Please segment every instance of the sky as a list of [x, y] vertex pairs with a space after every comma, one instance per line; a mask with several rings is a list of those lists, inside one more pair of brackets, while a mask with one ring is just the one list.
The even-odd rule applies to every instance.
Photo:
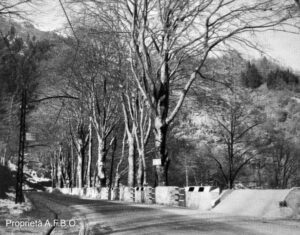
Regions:
[[[267, 55], [268, 55], [278, 63], [284, 66], [291, 68], [296, 71], [300, 72], [300, 31], [298, 35], [281, 32], [269, 32], [271, 31], [259, 34], [256, 38], [258, 42], [264, 49]], [[43, 3], [35, 8], [35, 14], [31, 15], [30, 17], [34, 24], [40, 29], [45, 31], [54, 30], [59, 30], [63, 28], [67, 21], [62, 9], [59, 3], [59, 0], [44, 0]], [[257, 54], [255, 55], [250, 53], [247, 59], [251, 59], [253, 56], [257, 58]]]

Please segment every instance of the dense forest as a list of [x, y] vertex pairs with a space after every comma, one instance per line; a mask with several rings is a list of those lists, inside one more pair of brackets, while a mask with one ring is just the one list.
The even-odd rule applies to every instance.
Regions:
[[[99, 11], [82, 1], [86, 14], [77, 14], [69, 34], [59, 34], [40, 31], [28, 22], [16, 22], [0, 14], [0, 150], [1, 164], [17, 163], [20, 146], [20, 125], [22, 116], [25, 124], [25, 164], [44, 176], [51, 178], [54, 187], [117, 187], [121, 184], [130, 186], [163, 185], [214, 185], [222, 187], [281, 188], [300, 186], [300, 81], [299, 72], [283, 66], [266, 57], [257, 58], [250, 61], [231, 47], [224, 49], [223, 41], [232, 38], [234, 43], [241, 41], [240, 34], [259, 28], [268, 28], [289, 20], [283, 11], [290, 10], [290, 6], [246, 5], [228, 13], [222, 12], [222, 4], [213, 12], [210, 5], [202, 4], [194, 8], [189, 1], [169, 1], [151, 13], [158, 6], [136, 3], [128, 6], [129, 15], [123, 15], [124, 9], [117, 12], [116, 8], [95, 5]], [[212, 14], [205, 21], [206, 33], [199, 35], [189, 35], [189, 40], [185, 41], [196, 16], [206, 10]], [[261, 17], [256, 25], [250, 21], [259, 17], [252, 11], [263, 12], [268, 16]], [[157, 24], [149, 22], [157, 12], [161, 14]], [[246, 11], [248, 6], [252, 12], [240, 15], [241, 10]], [[238, 22], [228, 25], [233, 16]], [[20, 108], [25, 101], [24, 113]], [[224, 28], [230, 31], [224, 34]], [[217, 53], [211, 53], [216, 48]]]

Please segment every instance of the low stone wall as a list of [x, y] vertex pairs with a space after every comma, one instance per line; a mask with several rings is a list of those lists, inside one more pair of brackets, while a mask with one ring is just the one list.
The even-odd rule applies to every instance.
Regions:
[[71, 194], [71, 189], [69, 188], [63, 188], [59, 189], [56, 190], [59, 190], [61, 193], [66, 194]]
[[130, 187], [124, 187], [123, 190], [123, 201], [128, 202], [134, 202], [135, 200], [134, 196], [135, 196], [134, 192], [134, 188]]
[[68, 194], [80, 196], [84, 193], [82, 192], [81, 194], [81, 191], [84, 191], [80, 188], [70, 188], [70, 193]]
[[293, 213], [293, 217], [296, 218], [300, 218], [300, 188], [292, 188], [288, 195], [286, 197], [284, 201], [285, 201], [287, 206], [292, 209]]
[[124, 201], [124, 187], [120, 187], [119, 190], [119, 199], [120, 201]]
[[134, 193], [135, 197], [133, 198], [135, 198], [135, 202], [140, 203], [144, 203], [145, 201], [144, 187], [137, 187], [134, 189]]
[[[260, 193], [269, 209], [266, 212], [263, 204], [257, 208], [257, 213], [251, 212], [250, 216], [281, 217], [293, 216], [295, 218], [300, 218], [300, 188], [295, 188], [288, 190], [227, 190], [223, 191], [221, 195], [219, 189], [214, 189], [209, 186], [197, 186], [182, 188], [174, 187], [166, 187], [160, 186], [155, 188], [149, 187], [138, 187], [134, 188], [128, 187], [113, 188], [109, 193], [109, 188], [47, 188], [48, 192], [55, 192], [93, 199], [112, 200], [119, 200], [128, 202], [145, 203], [151, 204], [153, 203], [171, 206], [182, 206], [195, 209], [204, 210], [202, 211], [213, 209], [214, 212], [225, 213], [228, 211], [233, 214], [242, 212], [248, 207], [250, 211], [252, 208], [249, 203], [248, 194], [254, 195], [250, 198], [259, 197]], [[234, 202], [243, 198], [245, 205], [238, 205]], [[237, 206], [241, 206], [243, 209], [236, 209]], [[256, 203], [257, 199], [251, 203]], [[277, 197], [274, 199], [274, 194]]]
[[86, 188], [85, 191], [84, 196], [88, 198], [92, 198], [95, 199], [100, 198], [99, 192], [97, 188]]
[[113, 188], [111, 192], [111, 200], [120, 200], [120, 188]]
[[105, 187], [106, 188], [100, 188], [100, 193], [99, 191], [100, 195], [100, 199], [104, 200], [108, 200], [109, 198], [109, 188]]
[[160, 186], [155, 188], [155, 203], [158, 204], [174, 206], [179, 206], [179, 188], [170, 186], [168, 187]]
[[46, 190], [49, 192], [53, 192], [57, 191], [63, 194], [67, 194], [76, 196], [90, 198], [97, 199], [108, 200], [109, 198], [109, 189], [107, 188], [56, 188], [51, 190], [52, 189]]
[[215, 207], [221, 202], [235, 190], [232, 189], [228, 189], [223, 191], [222, 192], [218, 197], [219, 198], [216, 198], [214, 202], [212, 207], [214, 208]]
[[148, 204], [152, 204], [155, 203], [155, 189], [151, 187], [144, 187], [144, 202]]
[[57, 191], [61, 193], [66, 194], [87, 198], [95, 199], [108, 200], [118, 200], [128, 202], [144, 203], [151, 204], [155, 203], [163, 205], [176, 206], [180, 206], [197, 209], [206, 210], [210, 209], [212, 206], [214, 201], [212, 195], [206, 192], [198, 192], [200, 187], [193, 187], [193, 191], [189, 191], [192, 187], [187, 188], [169, 187], [164, 187], [160, 186], [155, 188], [149, 187], [138, 187], [134, 188], [128, 187], [113, 188], [109, 193], [109, 188], [62, 188], [50, 189], [47, 191], [51, 192]]
[[189, 208], [202, 210], [203, 211], [210, 210], [213, 206], [216, 199], [218, 198], [219, 194], [219, 190], [212, 190], [212, 186], [195, 186], [191, 187], [186, 187], [185, 190], [185, 195], [186, 193], [185, 200], [185, 206]]

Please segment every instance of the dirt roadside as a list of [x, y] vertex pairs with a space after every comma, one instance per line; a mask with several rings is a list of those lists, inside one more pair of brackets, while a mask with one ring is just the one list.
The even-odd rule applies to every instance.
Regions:
[[53, 201], [50, 197], [44, 196], [47, 194], [43, 193], [31, 192], [26, 194], [26, 196], [30, 201], [32, 205], [32, 209], [19, 215], [13, 215], [6, 213], [2, 213], [0, 217], [0, 234], [12, 234], [16, 235], [23, 234], [21, 235], [32, 234], [46, 234], [65, 235], [63, 234], [72, 235], [77, 235], [82, 229], [83, 225], [82, 221], [75, 210], [71, 208], [66, 205]]

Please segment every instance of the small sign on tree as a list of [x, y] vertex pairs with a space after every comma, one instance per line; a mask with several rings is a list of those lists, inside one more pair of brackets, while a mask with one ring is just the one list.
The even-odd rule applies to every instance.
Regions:
[[153, 159], [153, 166], [160, 166], [161, 164], [161, 159]]
[[35, 141], [36, 139], [34, 134], [32, 133], [26, 132], [26, 141]]

